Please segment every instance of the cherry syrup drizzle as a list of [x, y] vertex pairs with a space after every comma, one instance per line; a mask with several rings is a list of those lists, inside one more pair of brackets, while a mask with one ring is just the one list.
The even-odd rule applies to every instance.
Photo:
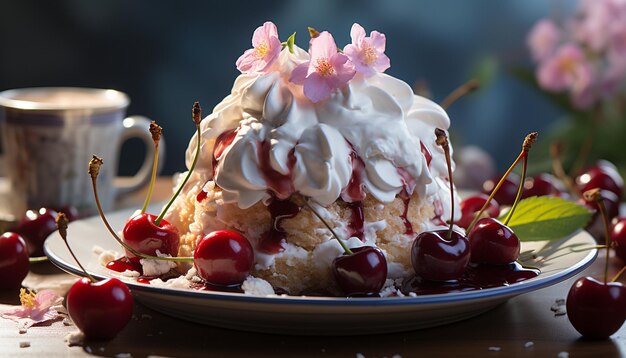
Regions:
[[540, 272], [538, 269], [529, 268], [525, 268], [516, 262], [506, 265], [490, 265], [482, 264], [469, 266], [463, 276], [457, 280], [440, 282], [425, 280], [420, 277], [414, 276], [406, 280], [402, 285], [401, 290], [403, 294], [407, 295], [411, 293], [419, 295], [442, 294], [480, 290], [490, 288], [504, 286], [530, 279], [538, 276]]
[[213, 177], [215, 177], [218, 162], [218, 158], [220, 158], [225, 150], [233, 141], [237, 133], [237, 129], [231, 129], [233, 130], [228, 130], [222, 133], [216, 138], [215, 143], [213, 150], [212, 161]]
[[363, 186], [363, 177], [365, 170], [365, 165], [362, 159], [358, 155], [353, 147], [350, 153], [350, 155], [352, 166], [352, 170], [351, 177], [347, 186], [343, 191], [341, 196], [344, 201], [349, 202], [355, 202], [362, 201], [365, 197], [365, 192]]
[[271, 142], [268, 140], [263, 140], [257, 147], [257, 153], [259, 160], [260, 170], [265, 180], [268, 187], [268, 191], [279, 199], [282, 200], [289, 198], [289, 196], [295, 192], [291, 175], [296, 159], [294, 153], [295, 147], [289, 152], [287, 164], [289, 170], [289, 174], [282, 174], [271, 167], [270, 153], [271, 149]]
[[136, 271], [141, 274], [143, 273], [141, 264], [138, 262], [134, 262], [125, 256], [124, 256], [116, 260], [111, 261], [105, 266], [106, 268], [116, 272], [120, 272], [121, 273], [127, 270], [132, 271]]
[[281, 229], [280, 226], [282, 220], [295, 217], [300, 211], [301, 207], [288, 200], [281, 200], [273, 198], [267, 207], [271, 217], [271, 225], [270, 230], [266, 233], [264, 235], [259, 242], [258, 249], [266, 253], [275, 254], [284, 250], [284, 244], [286, 240], [287, 233]]
[[350, 222], [348, 226], [349, 232], [350, 237], [356, 237], [363, 241], [364, 241], [364, 220], [363, 201], [357, 201], [355, 202], [347, 203], [347, 204], [351, 211], [351, 218]]
[[430, 164], [432, 160], [432, 155], [426, 146], [420, 141], [420, 147], [421, 151], [425, 158], [428, 166], [430, 166]]
[[404, 224], [405, 228], [405, 234], [408, 235], [413, 235], [414, 233], [413, 227], [407, 216], [411, 197], [406, 190], [405, 188], [400, 194], [399, 196], [403, 202], [404, 204], [404, 209], [402, 215], [401, 213], [401, 218]]

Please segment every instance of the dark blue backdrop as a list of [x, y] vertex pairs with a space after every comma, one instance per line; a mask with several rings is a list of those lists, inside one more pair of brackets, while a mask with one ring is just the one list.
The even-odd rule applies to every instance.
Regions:
[[[183, 170], [183, 154], [194, 128], [190, 120], [190, 107], [194, 100], [199, 100], [207, 113], [227, 94], [237, 73], [234, 63], [238, 56], [249, 47], [252, 31], [266, 20], [274, 20], [284, 38], [294, 31], [298, 32], [297, 44], [304, 47], [308, 40], [306, 26], [331, 31], [341, 46], [349, 41], [349, 31], [353, 22], [360, 22], [368, 31], [376, 29], [387, 34], [387, 52], [393, 66], [387, 72], [412, 84], [419, 79], [427, 82], [436, 101], [440, 100], [451, 90], [479, 72], [490, 80], [481, 91], [450, 108], [455, 145], [478, 144], [495, 156], [501, 166], [516, 155], [523, 135], [533, 129], [544, 129], [560, 115], [534, 92], [506, 74], [511, 65], [529, 64], [525, 44], [525, 35], [536, 20], [555, 11], [562, 11], [552, 2], [543, 0], [419, 1], [404, 0], [382, 1], [339, 1], [333, 0], [265, 1], [83, 1], [79, 0], [47, 1], [3, 1], [0, 11], [0, 90], [19, 87], [63, 85], [114, 88], [127, 92], [133, 100], [128, 113], [148, 115], [163, 125], [168, 146], [165, 174]], [[128, 175], [139, 163], [138, 145], [128, 145], [122, 171]], [[571, 8], [575, 4], [567, 2], [560, 7]]]

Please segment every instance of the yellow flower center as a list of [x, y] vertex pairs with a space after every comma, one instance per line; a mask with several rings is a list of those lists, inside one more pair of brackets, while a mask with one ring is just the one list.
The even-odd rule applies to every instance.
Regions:
[[22, 306], [27, 308], [31, 308], [35, 306], [36, 302], [36, 294], [32, 291], [21, 288], [19, 297]]
[[255, 49], [255, 57], [260, 60], [261, 59], [262, 59], [266, 56], [269, 51], [269, 47], [267, 43], [264, 41], [263, 40]]
[[575, 70], [576, 65], [575, 61], [569, 58], [565, 58], [560, 60], [559, 65], [563, 72], [569, 73], [573, 73]]
[[378, 57], [374, 48], [367, 46], [364, 50], [364, 60], [365, 64], [369, 65], [373, 63], [377, 60], [377, 56]]
[[324, 76], [324, 77], [332, 75], [334, 72], [334, 70], [332, 66], [328, 60], [320, 58], [321, 59], [318, 59], [315, 67], [317, 72]]

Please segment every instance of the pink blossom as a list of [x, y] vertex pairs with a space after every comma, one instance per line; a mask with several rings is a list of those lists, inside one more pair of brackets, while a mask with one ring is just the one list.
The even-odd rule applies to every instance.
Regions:
[[550, 20], [546, 19], [542, 19], [534, 25], [527, 37], [527, 44], [535, 61], [540, 61], [546, 58], [552, 54], [560, 39], [560, 33], [558, 27]]
[[372, 31], [368, 38], [363, 27], [357, 23], [354, 23], [351, 29], [351, 35], [352, 43], [344, 46], [344, 53], [354, 65], [356, 71], [366, 76], [370, 76], [377, 72], [383, 72], [390, 67], [390, 59], [384, 54], [386, 43], [386, 39], [385, 35], [377, 31]]
[[239, 58], [236, 63], [237, 68], [243, 73], [266, 73], [275, 61], [280, 53], [282, 46], [278, 36], [276, 25], [271, 22], [265, 22], [262, 26], [258, 27], [254, 32], [252, 39], [253, 48], [245, 51]]
[[1, 313], [0, 317], [17, 321], [20, 327], [25, 329], [37, 324], [47, 323], [63, 317], [58, 312], [64, 310], [61, 304], [64, 299], [51, 290], [42, 290], [36, 293], [22, 289], [21, 288], [20, 295], [21, 306], [10, 309]]
[[586, 57], [582, 49], [575, 44], [567, 43], [558, 48], [554, 55], [544, 60], [540, 65], [537, 72], [537, 78], [540, 86], [546, 90], [555, 92], [569, 90], [574, 104], [579, 108], [585, 108], [593, 101], [592, 90], [595, 75], [593, 66]]
[[303, 86], [304, 93], [314, 104], [329, 97], [333, 91], [342, 87], [355, 76], [355, 70], [353, 64], [349, 61], [347, 56], [338, 52], [334, 39], [329, 32], [325, 31], [320, 33], [318, 37], [312, 38], [310, 41], [309, 50], [310, 60], [297, 66], [292, 73], [289, 81]]

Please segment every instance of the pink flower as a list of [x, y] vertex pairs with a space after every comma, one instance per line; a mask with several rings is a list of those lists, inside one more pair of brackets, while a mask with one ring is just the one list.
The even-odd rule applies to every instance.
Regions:
[[574, 44], [569, 43], [563, 45], [550, 57], [544, 60], [538, 68], [537, 77], [540, 86], [547, 90], [555, 92], [569, 90], [574, 93], [581, 93], [592, 84], [594, 77], [594, 72], [592, 64], [588, 61], [582, 49]]
[[376, 72], [383, 72], [390, 67], [390, 59], [384, 54], [386, 42], [385, 35], [377, 31], [371, 31], [370, 37], [366, 37], [365, 29], [357, 23], [354, 23], [351, 29], [351, 33], [352, 43], [345, 46], [344, 51], [345, 54], [355, 66], [356, 71], [366, 76], [370, 76]]
[[243, 73], [266, 73], [275, 61], [280, 53], [282, 46], [278, 36], [276, 25], [271, 22], [266, 22], [254, 31], [252, 42], [253, 48], [245, 51], [239, 58], [236, 63], [237, 68]]
[[331, 34], [326, 31], [319, 33], [319, 36], [311, 39], [309, 49], [310, 60], [297, 66], [292, 73], [289, 81], [303, 86], [304, 93], [314, 104], [329, 97], [333, 91], [342, 87], [355, 76], [355, 71], [354, 66], [349, 61], [347, 56], [338, 52], [335, 42]]
[[52, 290], [42, 290], [36, 293], [31, 292], [21, 288], [20, 295], [21, 306], [16, 307], [3, 312], [0, 317], [17, 321], [20, 327], [26, 329], [36, 324], [40, 324], [56, 320], [62, 317], [58, 311], [63, 309], [62, 303], [63, 299]]
[[558, 27], [550, 20], [546, 19], [542, 19], [534, 25], [527, 37], [527, 44], [535, 61], [540, 61], [552, 54], [560, 39], [560, 35]]

